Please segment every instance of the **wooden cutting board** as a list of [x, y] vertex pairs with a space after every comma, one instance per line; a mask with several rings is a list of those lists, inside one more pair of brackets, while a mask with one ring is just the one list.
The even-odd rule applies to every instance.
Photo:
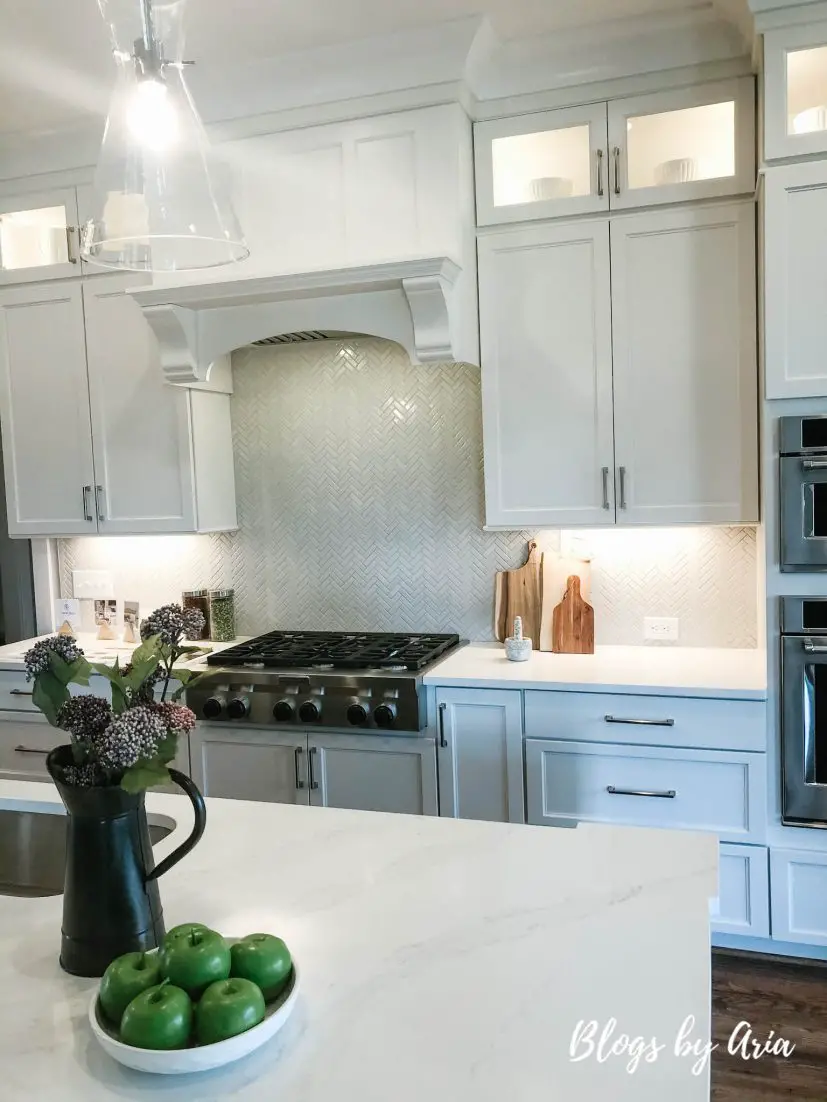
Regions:
[[515, 616], [522, 616], [524, 636], [532, 639], [535, 649], [539, 649], [541, 598], [541, 558], [535, 540], [528, 543], [528, 555], [525, 565], [516, 569], [497, 573], [495, 587], [495, 636], [500, 641], [511, 635]]
[[555, 653], [576, 654], [594, 654], [594, 610], [582, 597], [580, 591], [580, 578], [576, 575], [570, 575], [567, 581], [566, 591], [561, 602], [555, 608], [553, 614], [553, 643], [552, 648]]

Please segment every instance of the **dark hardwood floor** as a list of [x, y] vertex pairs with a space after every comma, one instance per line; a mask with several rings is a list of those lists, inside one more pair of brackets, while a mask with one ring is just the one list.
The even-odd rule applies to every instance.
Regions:
[[[713, 951], [713, 1038], [719, 1045], [712, 1058], [712, 1102], [758, 1102], [783, 1099], [799, 1102], [827, 1102], [827, 963], [793, 961], [789, 959]], [[768, 1054], [759, 1059], [744, 1060], [740, 1054], [729, 1054], [727, 1046], [733, 1032], [742, 1020], [751, 1023], [754, 1038], [761, 1045], [770, 1038], [770, 1031], [796, 1045], [790, 1058]]]

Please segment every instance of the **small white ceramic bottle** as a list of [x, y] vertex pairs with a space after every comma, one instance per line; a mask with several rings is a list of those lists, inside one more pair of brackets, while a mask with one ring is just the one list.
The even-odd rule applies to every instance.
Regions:
[[508, 660], [518, 662], [528, 661], [532, 652], [532, 639], [523, 637], [522, 619], [518, 616], [514, 619], [513, 635], [505, 639], [505, 652]]

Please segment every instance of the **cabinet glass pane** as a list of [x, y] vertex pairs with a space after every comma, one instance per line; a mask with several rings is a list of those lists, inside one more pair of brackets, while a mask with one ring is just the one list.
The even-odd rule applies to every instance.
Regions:
[[47, 266], [69, 262], [66, 232], [67, 221], [65, 206], [50, 207], [0, 214], [0, 269], [7, 271]]
[[827, 130], [827, 45], [813, 48], [791, 51], [787, 53], [787, 133], [793, 135], [804, 134]]
[[493, 184], [494, 206], [504, 206], [589, 195], [591, 191], [591, 155], [589, 125], [585, 124], [561, 129], [499, 138], [492, 140]]
[[627, 122], [628, 185], [630, 189], [666, 186], [735, 175], [735, 105], [734, 100], [661, 113], [630, 117]]

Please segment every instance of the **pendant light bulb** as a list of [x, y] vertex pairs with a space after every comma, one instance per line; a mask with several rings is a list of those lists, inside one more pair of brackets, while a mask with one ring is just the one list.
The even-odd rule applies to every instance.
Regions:
[[179, 133], [178, 120], [165, 83], [161, 79], [153, 77], [139, 80], [136, 85], [127, 110], [127, 116], [130, 133], [143, 148], [159, 153], [169, 150], [175, 143]]

